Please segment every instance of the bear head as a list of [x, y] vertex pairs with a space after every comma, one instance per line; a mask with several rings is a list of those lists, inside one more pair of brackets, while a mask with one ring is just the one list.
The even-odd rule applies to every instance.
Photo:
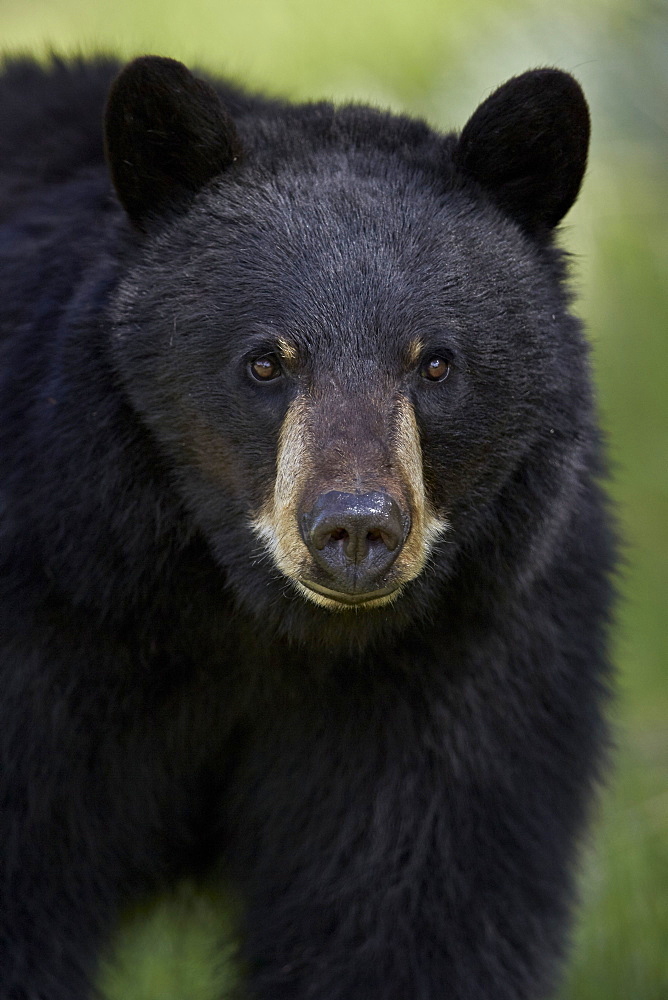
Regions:
[[294, 626], [363, 632], [431, 615], [466, 563], [498, 589], [511, 579], [529, 578], [556, 542], [578, 480], [578, 447], [589, 406], [579, 325], [569, 316], [562, 261], [551, 234], [576, 197], [586, 165], [589, 123], [583, 92], [569, 75], [552, 69], [531, 71], [506, 83], [482, 104], [459, 135], [438, 135], [424, 123], [362, 107], [297, 106], [232, 96], [227, 109], [215, 89], [172, 60], [146, 57], [128, 65], [112, 88], [106, 114], [106, 147], [111, 176], [133, 231], [131, 260], [112, 302], [114, 362], [134, 408], [166, 457], [176, 489], [236, 598], [258, 616]]

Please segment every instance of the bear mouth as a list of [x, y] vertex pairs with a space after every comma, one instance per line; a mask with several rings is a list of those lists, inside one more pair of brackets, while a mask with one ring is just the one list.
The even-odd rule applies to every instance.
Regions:
[[302, 586], [315, 593], [345, 606], [359, 606], [387, 598], [399, 592], [399, 586], [395, 585], [372, 591], [355, 594], [334, 590], [308, 579], [303, 578], [299, 581]]

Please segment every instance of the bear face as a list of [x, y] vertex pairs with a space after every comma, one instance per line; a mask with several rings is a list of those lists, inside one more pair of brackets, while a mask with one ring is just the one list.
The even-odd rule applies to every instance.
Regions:
[[[389, 625], [382, 609], [393, 605], [392, 628], [425, 614], [460, 562], [503, 507], [510, 560], [530, 563], [534, 534], [556, 534], [576, 481], [578, 429], [590, 420], [578, 326], [568, 317], [560, 262], [548, 239], [553, 191], [582, 177], [587, 146], [581, 142], [568, 167], [544, 157], [583, 112], [581, 94], [567, 81], [563, 120], [544, 122], [545, 92], [564, 91], [564, 74], [539, 70], [503, 88], [479, 111], [457, 142], [424, 126], [365, 109], [345, 108], [325, 118], [319, 109], [275, 109], [264, 119], [230, 121], [222, 109], [214, 127], [230, 148], [194, 182], [172, 177], [168, 211], [150, 186], [133, 202], [142, 177], [157, 174], [139, 135], [137, 177], [116, 179], [121, 199], [142, 236], [112, 304], [114, 358], [135, 406], [161, 443], [185, 503], [238, 597], [256, 614], [318, 630], [338, 612], [346, 613], [346, 635]], [[164, 95], [152, 109], [151, 73], [182, 76], [167, 60], [139, 60], [124, 76], [142, 75], [141, 99], [118, 82], [107, 113], [109, 158], [115, 173], [113, 124], [125, 102], [159, 118]], [[505, 164], [503, 178], [486, 177], [481, 145], [499, 162], [510, 142], [520, 163]], [[182, 131], [211, 128], [209, 102]], [[544, 496], [536, 503], [526, 469], [540, 467]], [[524, 479], [523, 495], [514, 488], [514, 511], [501, 497], [509, 483]], [[521, 119], [499, 140], [497, 123]], [[522, 187], [521, 211], [512, 202], [512, 183]], [[541, 127], [541, 160], [535, 165], [535, 132]]]

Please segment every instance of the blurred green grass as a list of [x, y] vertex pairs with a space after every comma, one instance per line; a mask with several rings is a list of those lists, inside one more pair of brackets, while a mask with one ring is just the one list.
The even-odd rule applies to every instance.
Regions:
[[[303, 0], [88, 0], [0, 0], [4, 51], [110, 51], [127, 56], [143, 52], [167, 54], [231, 76], [253, 87], [297, 98], [361, 99], [422, 115], [441, 128], [457, 127], [496, 84], [531, 66], [558, 65], [578, 75], [593, 106], [594, 135], [590, 171], [580, 201], [566, 221], [563, 243], [574, 252], [574, 282], [592, 340], [603, 422], [609, 434], [615, 495], [627, 545], [616, 647], [620, 675], [615, 770], [601, 800], [598, 820], [583, 856], [582, 907], [570, 970], [560, 1000], [666, 1000], [668, 996], [668, 687], [666, 683], [668, 558], [668, 8], [663, 0], [563, 0], [559, 6], [541, 0], [332, 0], [326, 6]], [[102, 978], [108, 1000], [208, 1000], [235, 977], [232, 943], [221, 957], [218, 940], [231, 938], [230, 909], [220, 894], [183, 885], [173, 894], [128, 914]]]

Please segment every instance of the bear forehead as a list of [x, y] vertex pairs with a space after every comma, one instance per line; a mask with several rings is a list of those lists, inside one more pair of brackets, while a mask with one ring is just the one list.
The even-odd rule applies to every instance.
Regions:
[[222, 175], [202, 196], [202, 209], [212, 221], [233, 226], [239, 234], [272, 228], [276, 232], [295, 238], [316, 240], [367, 235], [385, 244], [397, 242], [397, 249], [406, 245], [405, 239], [413, 230], [415, 234], [426, 233], [430, 223], [444, 207], [452, 213], [453, 192], [436, 176], [413, 165], [398, 163], [381, 156], [370, 157], [321, 150], [317, 155], [293, 163], [286, 162], [269, 171], [260, 163], [242, 164], [237, 173]]
[[344, 329], [356, 330], [363, 319], [367, 338], [377, 329], [432, 327], [448, 317], [471, 314], [481, 321], [488, 310], [497, 311], [496, 295], [509, 300], [516, 312], [535, 296], [522, 294], [536, 279], [536, 262], [522, 235], [493, 209], [475, 208], [458, 192], [438, 192], [428, 185], [423, 191], [414, 177], [385, 186], [376, 178], [360, 178], [345, 170], [334, 176], [310, 175], [246, 178], [240, 173], [236, 184], [221, 180], [202, 196], [188, 214], [175, 222], [148, 252], [144, 287], [164, 286], [164, 263], [171, 257], [179, 279], [164, 289], [168, 303], [179, 297], [178, 312], [200, 315], [202, 306], [191, 300], [187, 289], [233, 316], [245, 311], [250, 319], [259, 314], [283, 323], [340, 337]]
[[177, 219], [146, 253], [160, 269], [166, 257], [178, 255], [183, 263], [201, 267], [204, 274], [239, 276], [245, 273], [255, 293], [273, 280], [298, 281], [319, 301], [345, 283], [351, 293], [357, 288], [372, 300], [385, 288], [394, 290], [396, 296], [420, 292], [436, 294], [446, 288], [451, 297], [460, 287], [463, 301], [506, 278], [517, 286], [527, 277], [535, 278], [536, 256], [519, 230], [491, 205], [473, 203], [469, 197], [449, 187], [440, 179], [410, 167], [384, 173], [359, 170], [360, 158], [336, 153], [320, 155], [314, 164], [302, 164], [299, 170], [287, 165], [273, 174], [252, 165], [230, 177], [224, 175], [203, 192], [187, 214]]

